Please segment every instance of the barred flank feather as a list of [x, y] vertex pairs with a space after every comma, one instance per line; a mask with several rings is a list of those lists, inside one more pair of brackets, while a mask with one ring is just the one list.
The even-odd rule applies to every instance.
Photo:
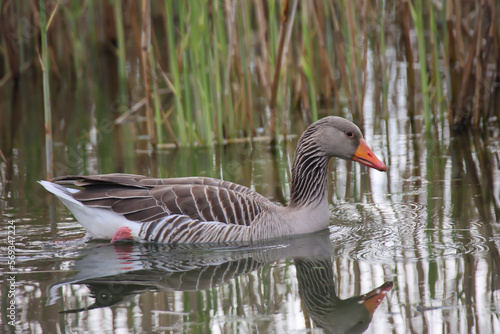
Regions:
[[190, 217], [183, 215], [170, 215], [170, 216], [154, 221], [143, 224], [139, 235], [141, 239], [153, 242], [174, 243], [200, 243], [223, 242], [228, 240], [235, 241], [242, 241], [247, 240], [246, 235], [248, 232], [248, 227], [234, 224], [222, 224], [218, 222], [205, 222], [191, 219]]

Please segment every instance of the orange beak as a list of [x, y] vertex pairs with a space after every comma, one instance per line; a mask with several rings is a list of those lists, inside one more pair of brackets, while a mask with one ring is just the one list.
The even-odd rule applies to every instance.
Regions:
[[388, 281], [379, 287], [380, 288], [375, 289], [368, 293], [362, 296], [361, 299], [366, 308], [369, 310], [370, 314], [374, 315], [373, 314], [387, 294], [393, 287], [393, 282]]
[[380, 171], [386, 171], [387, 169], [386, 165], [378, 159], [372, 151], [368, 146], [365, 140], [362, 138], [359, 145], [357, 150], [351, 159], [371, 168], [376, 169]]

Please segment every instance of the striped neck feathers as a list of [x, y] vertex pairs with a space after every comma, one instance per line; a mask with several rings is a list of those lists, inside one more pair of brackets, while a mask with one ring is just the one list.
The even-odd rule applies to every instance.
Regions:
[[327, 187], [327, 178], [329, 157], [324, 154], [314, 137], [310, 133], [315, 130], [308, 128], [299, 141], [296, 151], [292, 168], [290, 200], [289, 207], [294, 207], [305, 206], [313, 204], [317, 204], [323, 200], [326, 195]]

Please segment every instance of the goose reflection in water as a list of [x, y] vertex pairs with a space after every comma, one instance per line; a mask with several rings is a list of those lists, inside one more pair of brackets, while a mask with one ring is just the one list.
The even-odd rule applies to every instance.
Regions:
[[368, 327], [371, 321], [373, 314], [384, 298], [387, 293], [392, 289], [393, 283], [389, 281], [377, 288], [361, 296], [356, 296], [343, 300], [337, 297], [333, 279], [333, 271], [331, 263], [325, 259], [311, 260], [294, 259], [294, 263], [297, 270], [297, 275], [299, 290], [299, 294], [307, 314], [312, 319], [315, 326], [324, 329], [325, 333], [363, 333]]
[[79, 271], [75, 276], [51, 285], [48, 290], [48, 304], [54, 304], [60, 296], [61, 287], [68, 285], [86, 285], [95, 301], [88, 307], [62, 311], [61, 313], [75, 313], [93, 309], [112, 306], [129, 300], [138, 294], [150, 291], [197, 291], [218, 287], [239, 276], [248, 274], [266, 265], [281, 259], [293, 259], [295, 265], [300, 297], [306, 318], [311, 319], [315, 327], [323, 329], [325, 333], [362, 333], [367, 329], [376, 309], [393, 286], [393, 282], [386, 282], [379, 287], [361, 296], [356, 296], [343, 300], [337, 297], [334, 281], [333, 265], [331, 260], [332, 246], [328, 231], [310, 235], [294, 237], [257, 245], [228, 244], [208, 247], [199, 245], [131, 244], [108, 244], [83, 250], [72, 268]]

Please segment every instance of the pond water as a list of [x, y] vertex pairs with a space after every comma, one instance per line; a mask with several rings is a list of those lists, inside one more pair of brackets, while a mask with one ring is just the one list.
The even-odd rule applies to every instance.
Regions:
[[[389, 333], [500, 333], [500, 133], [498, 124], [491, 124], [485, 135], [464, 134], [451, 137], [444, 128], [426, 136], [415, 130], [422, 122], [394, 116], [387, 121], [365, 119], [365, 138], [373, 150], [388, 166], [388, 173], [382, 173], [336, 159], [331, 163], [330, 188], [331, 223], [329, 229], [319, 233], [254, 245], [224, 245], [205, 247], [127, 244], [116, 245], [90, 240], [66, 208], [35, 182], [43, 177], [40, 135], [29, 131], [30, 124], [22, 125], [2, 163], [2, 221], [0, 253], [3, 274], [2, 293], [2, 331], [25, 333], [178, 333], [293, 333], [346, 332]], [[265, 142], [243, 143], [207, 148], [185, 148], [153, 152], [136, 150], [118, 157], [112, 145], [92, 146], [92, 140], [75, 140], [75, 145], [55, 141], [56, 174], [128, 172], [163, 177], [201, 175], [226, 179], [248, 186], [277, 202], [285, 203], [288, 198], [289, 170], [297, 137], [280, 140], [275, 151]], [[372, 318], [359, 295], [381, 292]], [[9, 233], [15, 238], [15, 263], [11, 271], [8, 264]], [[14, 293], [16, 327], [9, 324], [10, 291]]]

